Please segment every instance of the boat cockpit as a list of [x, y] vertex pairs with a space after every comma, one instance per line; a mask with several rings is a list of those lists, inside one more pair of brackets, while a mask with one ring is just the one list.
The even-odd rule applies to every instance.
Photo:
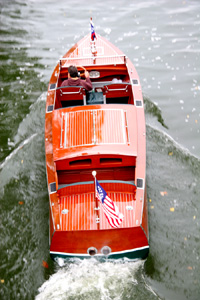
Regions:
[[[55, 102], [54, 108], [57, 109], [68, 107], [77, 106], [87, 105], [102, 104], [134, 104], [133, 94], [132, 90], [132, 86], [134, 83], [130, 78], [127, 68], [126, 64], [124, 63], [121, 65], [114, 65], [96, 66], [94, 71], [94, 66], [86, 66], [85, 68], [89, 72], [93, 87], [92, 91], [87, 91], [81, 86], [61, 86], [62, 82], [68, 77], [68, 68], [64, 66], [60, 67], [60, 71], [59, 78], [57, 84]], [[84, 79], [84, 74], [79, 71], [81, 79]]]
[[100, 86], [96, 85], [98, 87], [93, 87], [93, 91], [86, 91], [82, 86], [74, 87], [69, 86], [57, 88], [56, 93], [57, 94], [56, 99], [56, 109], [65, 107], [78, 106], [86, 105], [103, 104], [133, 104], [132, 94], [131, 89], [132, 88], [130, 83], [110, 84], [106, 83], [106, 84], [102, 86], [102, 82]]

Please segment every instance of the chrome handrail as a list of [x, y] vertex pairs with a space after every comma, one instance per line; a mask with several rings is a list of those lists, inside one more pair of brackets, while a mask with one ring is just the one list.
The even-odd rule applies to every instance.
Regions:
[[60, 96], [64, 95], [73, 94], [82, 94], [81, 88], [78, 89], [80, 90], [73, 92], [63, 92], [62, 88], [61, 90], [60, 88]]
[[[62, 62], [66, 63], [67, 62], [79, 61], [81, 60], [85, 61], [84, 66], [89, 65], [87, 66], [94, 65], [108, 65], [115, 64], [113, 65], [120, 64], [126, 64], [127, 60], [127, 56], [125, 55], [116, 55], [114, 56], [91, 56], [73, 57], [68, 57], [62, 58], [59, 60], [60, 68], [62, 68], [63, 67]], [[112, 61], [106, 62], [102, 62], [102, 60], [107, 60], [105, 59], [109, 59]]]
[[[69, 57], [61, 58], [60, 61], [73, 60], [79, 60], [88, 59], [92, 59], [93, 61], [94, 57], [94, 56], [85, 56], [83, 57]], [[96, 56], [95, 55], [95, 59], [99, 59], [112, 58], [120, 58], [124, 57], [122, 58], [127, 58], [126, 55], [115, 55], [113, 56]]]
[[125, 88], [113, 89], [111, 88], [110, 90], [108, 87], [106, 91], [126, 91], [127, 92], [128, 91], [127, 86]]

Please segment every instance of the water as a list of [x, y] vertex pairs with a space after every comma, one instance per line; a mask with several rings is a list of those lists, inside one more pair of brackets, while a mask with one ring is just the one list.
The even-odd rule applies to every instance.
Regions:
[[[0, 299], [6, 299], [128, 299], [200, 299], [200, 184], [200, 101], [200, 1], [175, 0], [147, 1], [110, 0], [104, 1], [71, 1], [30, 0], [6, 1], [0, 0], [1, 13], [0, 26], [1, 41], [0, 51], [0, 215]], [[121, 261], [100, 263], [93, 259], [88, 261], [52, 262], [49, 257], [48, 230], [48, 196], [47, 192], [44, 147], [44, 122], [46, 93], [49, 79], [57, 61], [74, 43], [89, 32], [89, 19], [91, 15], [96, 25], [96, 31], [120, 48], [134, 63], [140, 76], [145, 103], [147, 130], [147, 182], [150, 241], [150, 254], [147, 260], [142, 262]]]

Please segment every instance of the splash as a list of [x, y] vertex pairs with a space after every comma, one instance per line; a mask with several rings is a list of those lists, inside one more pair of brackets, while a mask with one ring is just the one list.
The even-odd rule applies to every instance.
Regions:
[[[119, 261], [101, 263], [94, 259], [89, 260], [75, 260], [69, 263], [62, 264], [62, 267], [45, 282], [39, 289], [39, 293], [35, 300], [54, 299], [83, 299], [92, 300], [96, 299], [107, 300], [113, 299], [117, 300], [124, 299], [134, 299], [132, 297], [138, 287], [141, 277], [140, 272], [143, 268], [144, 262], [142, 261], [133, 262], [121, 260]], [[144, 283], [143, 287], [152, 294], [152, 291], [149, 290]]]

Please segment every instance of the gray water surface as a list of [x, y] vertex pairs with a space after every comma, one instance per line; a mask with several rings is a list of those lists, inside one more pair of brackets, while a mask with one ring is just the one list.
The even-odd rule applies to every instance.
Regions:
[[[200, 121], [200, 1], [189, 0], [133, 1], [124, 0], [80, 1], [21, 0], [15, 1], [0, 1], [0, 33], [1, 37], [0, 50], [0, 117], [0, 298], [4, 300], [13, 299], [103, 299], [143, 299], [198, 300], [200, 295]], [[140, 76], [145, 104], [147, 131], [147, 188], [150, 238], [150, 253], [148, 259], [140, 262], [124, 261], [115, 261], [100, 263], [95, 260], [62, 262], [54, 263], [49, 257], [48, 192], [47, 194], [44, 143], [44, 126], [46, 91], [51, 74], [59, 58], [65, 54], [70, 47], [89, 32], [89, 20], [92, 15], [95, 24], [96, 32], [105, 37], [123, 51], [133, 62]]]

